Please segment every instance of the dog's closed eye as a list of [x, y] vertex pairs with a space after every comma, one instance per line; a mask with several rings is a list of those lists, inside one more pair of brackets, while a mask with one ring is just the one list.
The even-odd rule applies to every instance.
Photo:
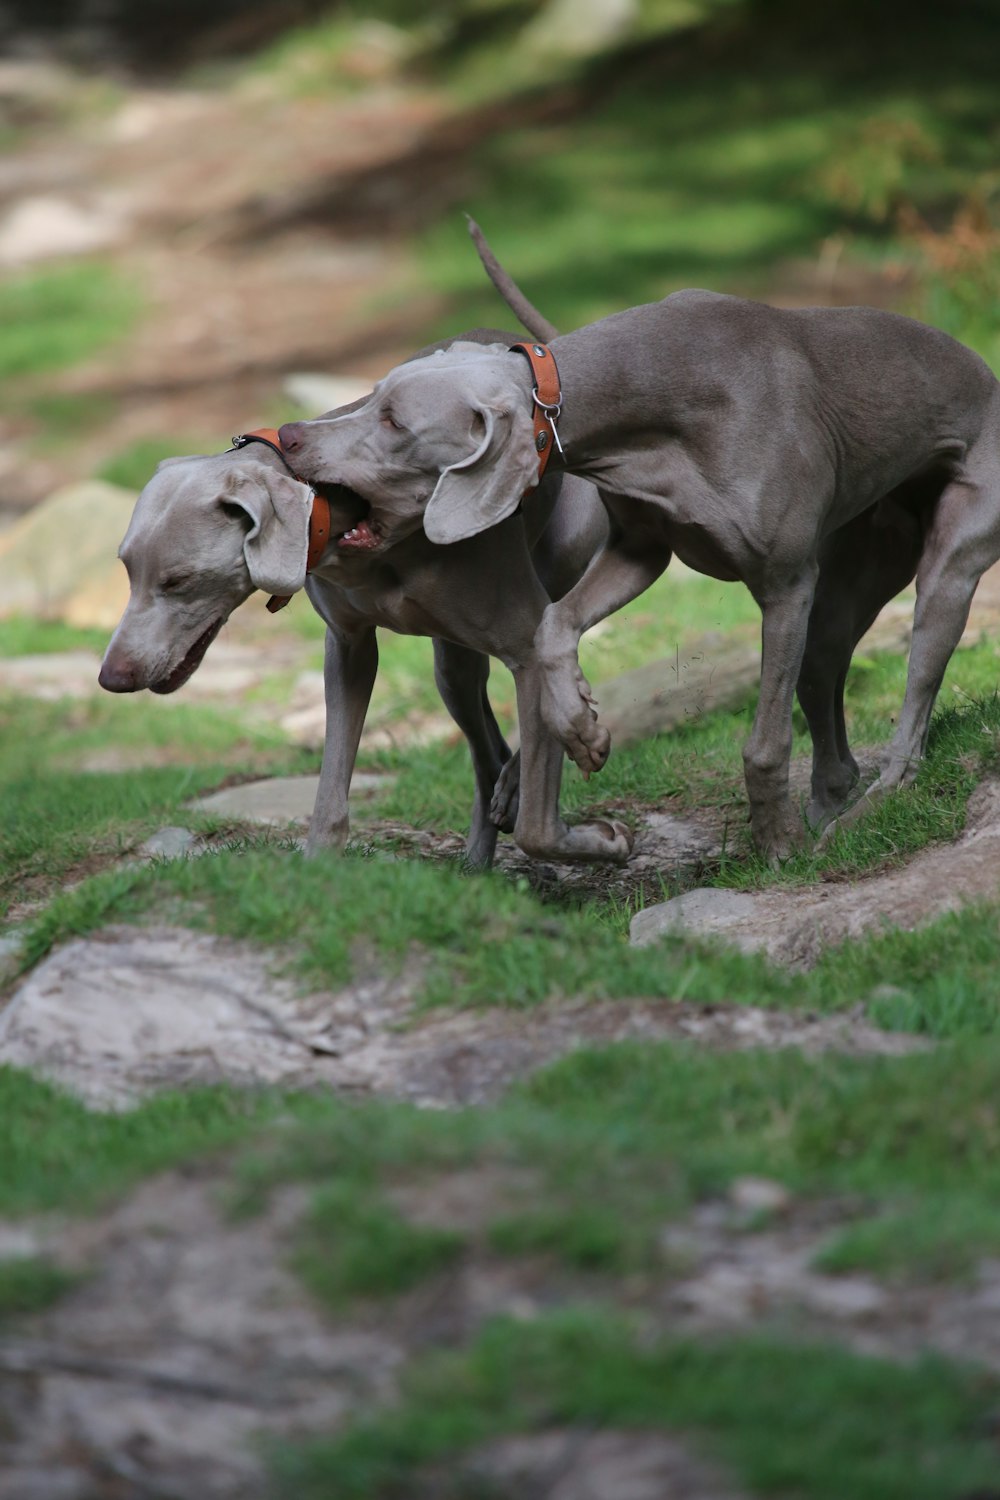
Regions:
[[160, 591], [164, 593], [177, 592], [181, 591], [191, 581], [188, 575], [176, 574], [171, 574], [162, 579], [160, 583]]

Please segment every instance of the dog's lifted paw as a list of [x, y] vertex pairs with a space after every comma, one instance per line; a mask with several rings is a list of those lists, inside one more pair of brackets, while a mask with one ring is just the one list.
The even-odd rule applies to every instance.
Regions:
[[601, 769], [607, 761], [611, 746], [610, 733], [598, 720], [595, 711], [596, 704], [587, 680], [575, 666], [571, 671], [553, 672], [548, 676], [542, 698], [542, 716], [548, 730], [562, 745], [566, 753], [577, 765], [585, 777]]
[[509, 834], [513, 833], [519, 806], [520, 774], [520, 757], [518, 752], [504, 765], [496, 784], [490, 806], [490, 821], [498, 829]]
[[571, 726], [563, 743], [567, 753], [580, 769], [586, 780], [593, 772], [601, 770], [607, 761], [611, 746], [610, 734], [593, 716], [590, 721]]

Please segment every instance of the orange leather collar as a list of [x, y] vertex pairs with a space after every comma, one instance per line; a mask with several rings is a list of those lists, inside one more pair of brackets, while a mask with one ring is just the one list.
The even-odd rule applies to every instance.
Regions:
[[[533, 396], [533, 417], [535, 448], [539, 456], [537, 483], [543, 477], [553, 446], [563, 453], [556, 426], [561, 410], [562, 395], [557, 365], [551, 350], [547, 345], [537, 342], [519, 342], [510, 346], [511, 350], [522, 353], [530, 363], [534, 379]], [[531, 494], [535, 485], [525, 492]]]
[[[322, 556], [330, 537], [330, 507], [326, 498], [313, 492], [309, 524], [309, 533], [306, 572], [312, 572]], [[233, 438], [233, 449], [240, 449], [253, 442], [262, 443], [278, 454], [294, 478], [299, 479], [283, 450], [277, 429], [257, 429]], [[266, 607], [269, 612], [273, 613], [288, 605], [292, 596], [274, 595], [268, 601]]]

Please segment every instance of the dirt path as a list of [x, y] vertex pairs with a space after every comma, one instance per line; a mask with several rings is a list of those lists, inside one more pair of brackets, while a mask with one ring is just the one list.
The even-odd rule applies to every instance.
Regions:
[[[336, 217], [319, 213], [325, 198], [418, 150], [447, 113], [443, 102], [419, 90], [385, 87], [338, 99], [288, 98], [263, 79], [214, 91], [132, 89], [112, 111], [91, 113], [71, 136], [56, 124], [35, 134], [9, 158], [0, 174], [0, 259], [31, 266], [31, 215], [77, 214], [93, 235], [95, 250], [141, 291], [148, 308], [131, 336], [65, 376], [37, 380], [38, 391], [100, 400], [100, 419], [42, 453], [32, 446], [30, 418], [6, 412], [0, 424], [0, 438], [13, 447], [3, 471], [2, 505], [22, 510], [63, 482], [90, 474], [104, 459], [140, 438], [177, 433], [178, 441], [227, 439], [234, 427], [260, 425], [276, 409], [283, 374], [296, 370], [339, 371], [375, 377], [413, 347], [415, 332], [433, 313], [433, 300], [416, 294], [402, 311], [373, 315], [371, 305], [406, 283], [407, 261], [387, 237], [337, 229]], [[316, 204], [312, 216], [289, 211], [306, 201]]]

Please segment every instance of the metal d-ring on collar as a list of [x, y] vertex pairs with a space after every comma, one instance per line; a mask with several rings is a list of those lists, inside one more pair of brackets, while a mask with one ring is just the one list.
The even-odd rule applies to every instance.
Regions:
[[546, 344], [537, 343], [516, 343], [510, 347], [512, 352], [522, 353], [529, 360], [535, 383], [532, 390], [535, 448], [539, 455], [538, 482], [543, 476], [553, 445], [563, 454], [563, 449], [558, 432], [557, 424], [562, 408], [562, 395], [557, 365], [551, 350]]
[[[306, 572], [311, 572], [320, 560], [330, 539], [331, 521], [329, 500], [312, 490], [311, 499]], [[290, 474], [299, 482], [303, 482], [292, 467], [281, 445], [277, 429], [259, 429], [232, 437], [231, 451], [238, 451], [253, 442], [258, 442], [268, 447], [279, 456]], [[292, 596], [273, 595], [268, 601], [266, 607], [269, 612], [274, 613], [283, 608], [289, 603]]]

